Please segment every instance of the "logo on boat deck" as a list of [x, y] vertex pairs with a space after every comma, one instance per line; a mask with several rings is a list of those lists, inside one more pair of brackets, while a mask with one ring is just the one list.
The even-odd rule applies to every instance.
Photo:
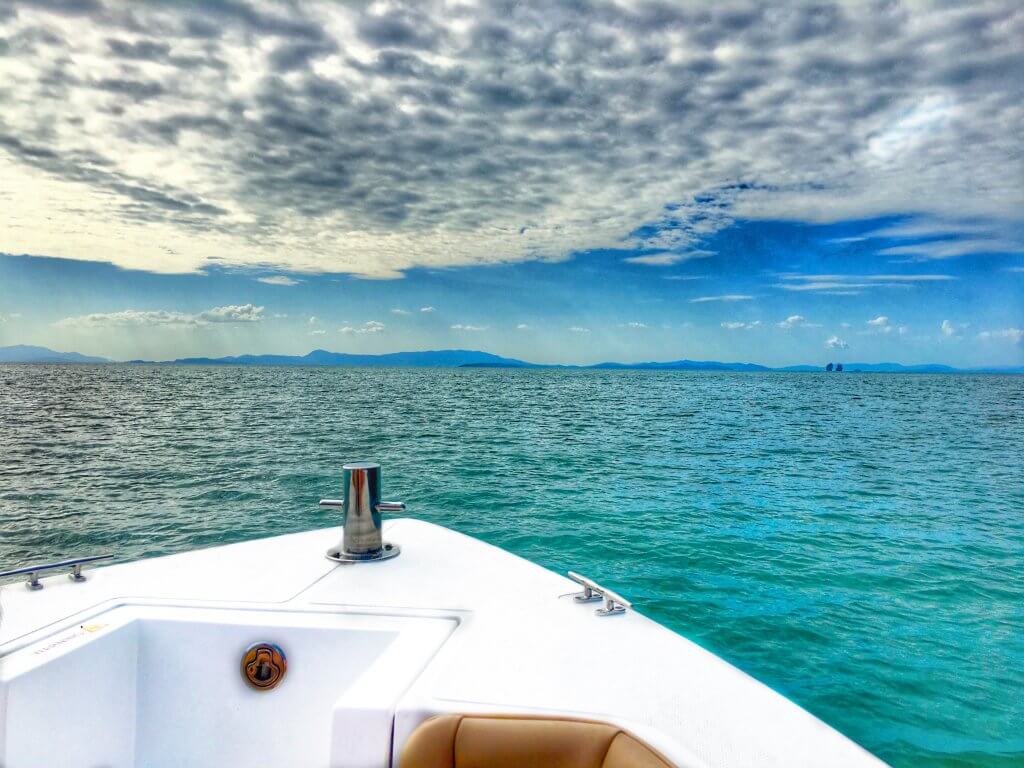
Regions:
[[287, 669], [287, 663], [285, 655], [280, 647], [271, 643], [261, 642], [253, 645], [248, 648], [242, 658], [241, 669], [242, 675], [250, 686], [258, 690], [269, 690], [274, 688], [282, 681]]
[[82, 638], [88, 633], [95, 633], [105, 628], [110, 625], [104, 623], [96, 623], [92, 624], [81, 625], [76, 629], [65, 635], [49, 642], [31, 651], [35, 655], [39, 655], [47, 653], [68, 643]]

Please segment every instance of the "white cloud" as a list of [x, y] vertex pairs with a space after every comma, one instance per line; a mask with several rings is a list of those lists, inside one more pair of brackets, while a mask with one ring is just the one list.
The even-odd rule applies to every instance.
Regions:
[[258, 277], [257, 281], [268, 285], [285, 286], [294, 286], [300, 284], [301, 281], [284, 275], [273, 275], [275, 276]]
[[750, 295], [736, 294], [725, 294], [727, 295], [706, 296], [695, 298], [690, 300], [690, 303], [721, 302], [734, 302], [752, 300], [754, 297]]
[[422, 313], [432, 313], [436, 311], [434, 307], [432, 306], [423, 306], [425, 307], [421, 307], [419, 311]]
[[963, 331], [970, 327], [970, 323], [962, 323], [956, 324], [944, 319], [940, 326], [941, 335], [947, 338], [959, 338], [962, 334]]
[[406, 316], [412, 314], [407, 310], [399, 308], [394, 308], [389, 311], [393, 314], [401, 316]]
[[826, 340], [825, 347], [829, 349], [838, 349], [843, 350], [848, 349], [849, 346], [847, 342], [835, 335], [833, 335]]
[[326, 330], [320, 329], [315, 329], [310, 332], [310, 334], [315, 336], [324, 335], [326, 334]]
[[749, 322], [739, 322], [741, 321], [723, 322], [720, 324], [722, 328], [729, 330], [751, 330], [761, 326], [761, 321], [759, 320]]
[[787, 317], [784, 321], [777, 323], [777, 327], [787, 330], [800, 326], [806, 325], [806, 318], [800, 315], [792, 315]]
[[518, 330], [531, 330], [531, 326], [525, 323], [521, 323], [516, 326], [517, 331]]
[[927, 96], [879, 133], [871, 137], [868, 143], [868, 151], [876, 159], [886, 164], [890, 163], [899, 156], [920, 148], [938, 133], [948, 126], [956, 111], [956, 104], [947, 94], [933, 94]]
[[647, 324], [641, 322], [633, 321], [619, 325], [620, 327], [637, 330], [642, 329], [648, 328]]
[[251, 304], [232, 305], [217, 307], [199, 314], [198, 317], [202, 322], [221, 323], [252, 322], [262, 321], [264, 307]]
[[385, 328], [384, 324], [378, 321], [366, 321], [362, 326], [352, 326], [348, 325], [340, 327], [338, 331], [344, 334], [370, 334], [383, 332]]
[[489, 328], [486, 326], [480, 326], [469, 324], [454, 324], [449, 327], [453, 330], [474, 332], [479, 331], [484, 331]]
[[996, 340], [1009, 341], [1013, 343], [1020, 343], [1024, 342], [1024, 329], [1012, 327], [1003, 329], [987, 331], [983, 331], [978, 334], [978, 338], [985, 341]]
[[861, 335], [890, 334], [896, 329], [892, 326], [888, 317], [883, 315], [880, 315], [868, 320], [864, 323], [870, 328], [860, 332]]
[[1015, 267], [1010, 267], [1005, 270], [1013, 273], [1024, 273], [1024, 266], [1013, 266]]
[[590, 333], [590, 329], [585, 327], [579, 326], [570, 326], [567, 330], [574, 333]]
[[308, 319], [308, 324], [310, 325], [314, 325], [318, 322], [318, 318], [315, 316], [310, 316]]
[[63, 318], [54, 324], [59, 327], [75, 327], [79, 328], [102, 327], [161, 326], [174, 327], [190, 327], [218, 324], [238, 324], [259, 322], [263, 320], [264, 307], [251, 304], [216, 307], [199, 313], [189, 313], [161, 310], [128, 310], [106, 313], [97, 313]]

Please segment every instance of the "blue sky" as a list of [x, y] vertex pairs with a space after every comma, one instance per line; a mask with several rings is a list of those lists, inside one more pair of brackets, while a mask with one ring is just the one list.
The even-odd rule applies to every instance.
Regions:
[[542, 362], [714, 359], [779, 364], [840, 360], [1012, 365], [1024, 363], [1024, 168], [1019, 139], [1024, 11], [1015, 3], [988, 2], [961, 8], [925, 3], [889, 4], [873, 9], [837, 4], [667, 6], [655, 3], [393, 2], [351, 7], [317, 2], [124, 3], [111, 0], [25, 0], [0, 10], [0, 327], [0, 344], [30, 343], [123, 359], [271, 352], [300, 354], [316, 348], [367, 353], [460, 346]]
[[[540, 362], [588, 363], [601, 360], [720, 359], [779, 364], [841, 360], [945, 361], [963, 365], [1018, 364], [1024, 359], [1017, 335], [998, 332], [1024, 326], [1024, 260], [1013, 254], [990, 254], [961, 259], [904, 263], [878, 253], [906, 240], [883, 237], [849, 240], [895, 225], [887, 220], [812, 226], [782, 222], [738, 222], [708, 238], [709, 256], [669, 266], [651, 266], [627, 261], [650, 251], [594, 251], [560, 261], [439, 269], [412, 269], [400, 280], [372, 280], [349, 276], [212, 268], [201, 274], [167, 275], [118, 268], [108, 264], [22, 256], [0, 257], [0, 299], [8, 321], [0, 326], [0, 343], [29, 342], [127, 359], [230, 354], [252, 351], [302, 354], [313, 348], [372, 353], [431, 348], [477, 348]], [[226, 307], [249, 307], [232, 322], [202, 319], [203, 312]]]

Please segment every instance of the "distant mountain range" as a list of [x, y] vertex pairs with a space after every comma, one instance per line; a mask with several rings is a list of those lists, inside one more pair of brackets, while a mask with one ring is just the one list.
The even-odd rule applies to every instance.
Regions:
[[76, 352], [58, 352], [45, 347], [22, 345], [0, 347], [0, 363], [107, 363], [112, 362], [105, 358], [82, 355]]
[[[801, 365], [778, 367], [770, 367], [751, 363], [685, 360], [629, 363], [604, 362], [588, 366], [543, 365], [473, 350], [445, 350], [391, 353], [378, 355], [340, 353], [317, 349], [303, 356], [281, 355], [246, 355], [215, 358], [183, 358], [170, 361], [130, 360], [128, 364], [167, 365], [319, 366], [372, 367], [462, 367], [485, 368], [559, 368], [613, 370], [656, 370], [760, 372], [824, 372], [824, 366]], [[844, 363], [845, 372], [914, 373], [997, 373], [1024, 374], [1024, 366], [990, 367], [962, 369], [940, 364], [904, 365], [897, 363], [854, 363]], [[114, 362], [101, 357], [88, 356], [73, 352], [58, 352], [44, 347], [17, 345], [0, 348], [0, 363], [109, 363]]]

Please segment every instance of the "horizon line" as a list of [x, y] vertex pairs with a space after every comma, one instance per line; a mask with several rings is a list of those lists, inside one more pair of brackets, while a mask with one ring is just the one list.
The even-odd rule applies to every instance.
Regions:
[[[107, 365], [130, 364], [148, 364], [161, 365], [184, 364], [188, 361], [208, 361], [229, 364], [236, 359], [268, 357], [302, 359], [319, 352], [332, 355], [366, 358], [378, 358], [401, 355], [421, 355], [455, 353], [464, 353], [490, 356], [495, 359], [495, 367], [571, 368], [578, 369], [591, 369], [606, 366], [619, 366], [629, 368], [640, 368], [646, 366], [665, 366], [684, 363], [724, 366], [755, 366], [770, 371], [783, 372], [795, 368], [824, 368], [828, 365], [895, 366], [903, 368], [918, 368], [939, 367], [964, 372], [1011, 371], [1024, 368], [1024, 363], [1004, 365], [986, 364], [962, 367], [946, 363], [905, 363], [888, 360], [873, 362], [858, 360], [849, 362], [834, 359], [824, 363], [790, 363], [774, 365], [743, 360], [726, 361], [709, 359], [677, 358], [665, 360], [641, 360], [626, 362], [611, 360], [603, 360], [593, 363], [538, 363], [477, 349], [457, 348], [406, 350], [379, 353], [341, 352], [317, 347], [304, 354], [275, 353], [271, 352], [245, 353], [217, 356], [196, 355], [163, 360], [131, 359], [112, 359], [97, 355], [89, 355], [75, 351], [60, 351], [39, 345], [13, 344], [0, 347], [0, 352], [20, 348], [40, 350], [58, 355], [97, 358], [89, 361], [61, 360], [0, 360], [4, 364], [100, 364]], [[464, 363], [459, 365], [440, 365], [436, 367], [480, 367], [482, 363]]]

